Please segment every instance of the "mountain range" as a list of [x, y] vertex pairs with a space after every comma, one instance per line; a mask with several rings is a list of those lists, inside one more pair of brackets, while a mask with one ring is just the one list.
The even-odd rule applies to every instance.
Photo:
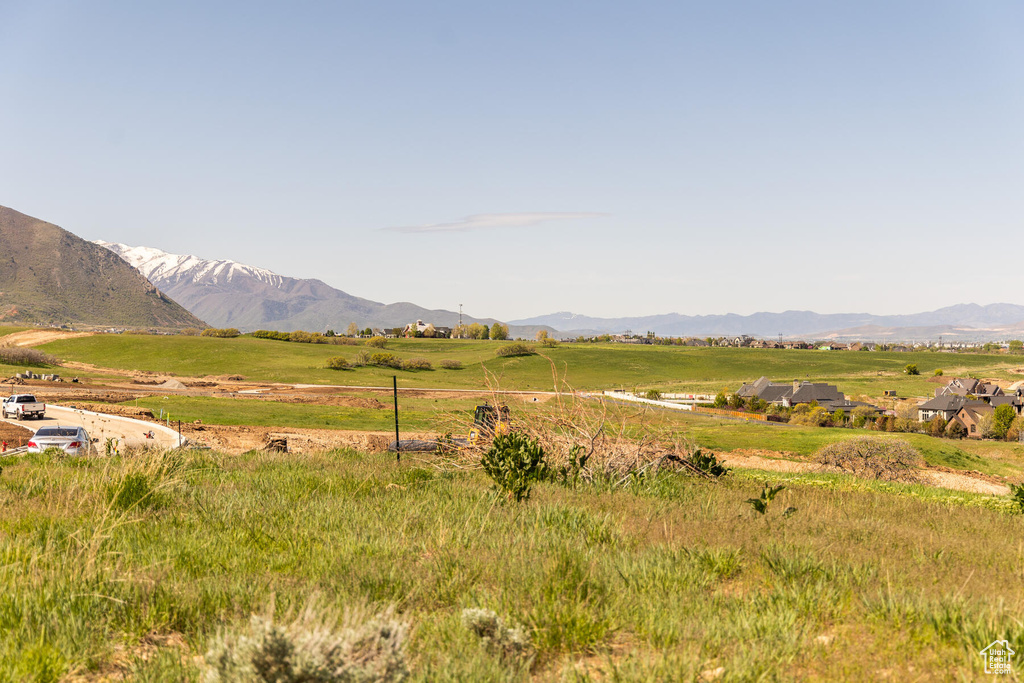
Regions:
[[951, 340], [969, 341], [994, 339], [1006, 334], [1019, 333], [1024, 327], [1024, 306], [1003, 303], [990, 305], [960, 304], [922, 313], [893, 315], [876, 315], [865, 313], [841, 314], [821, 314], [808, 311], [763, 312], [744, 316], [735, 314], [698, 316], [689, 316], [676, 313], [641, 317], [597, 318], [566, 312], [513, 321], [513, 325], [549, 326], [567, 335], [603, 333], [621, 333], [627, 330], [637, 333], [654, 332], [661, 336], [681, 336], [712, 337], [745, 335], [770, 338], [781, 336], [786, 338], [805, 337], [817, 339], [852, 339], [878, 341], [893, 340], [907, 341], [933, 339], [942, 336]]
[[[100, 326], [183, 328], [204, 326], [235, 327], [247, 331], [263, 328], [283, 331], [345, 329], [350, 322], [365, 327], [391, 328], [420, 320], [451, 328], [460, 320], [457, 312], [427, 309], [408, 302], [386, 304], [354, 296], [317, 280], [282, 276], [268, 270], [231, 261], [172, 254], [157, 249], [105, 242], [89, 243], [60, 227], [0, 206], [0, 321], [42, 324], [76, 323]], [[509, 322], [511, 336], [532, 338], [541, 328], [562, 337], [650, 331], [662, 336], [741, 336], [874, 341], [909, 341], [920, 340], [981, 341], [1024, 337], [1024, 306], [1006, 303], [989, 305], [961, 304], [923, 313], [895, 315], [851, 314], [821, 314], [809, 311], [691, 316], [675, 313], [641, 317], [601, 318], [563, 312]], [[464, 316], [463, 322], [493, 324], [495, 319]]]
[[203, 327], [204, 323], [161, 292], [135, 269], [108, 251], [57, 226], [5, 207], [0, 207], [0, 321], [12, 323], [171, 328]]
[[[406, 302], [385, 304], [351, 295], [316, 279], [302, 279], [283, 276], [264, 269], [227, 260], [209, 260], [190, 255], [178, 255], [147, 247], [134, 247], [118, 243], [98, 241], [99, 245], [118, 255], [169, 296], [214, 327], [234, 327], [244, 331], [260, 329], [321, 331], [332, 328], [341, 333], [353, 321], [360, 328], [387, 328], [398, 327], [420, 320], [439, 326], [454, 327], [459, 321], [459, 313], [445, 310], [431, 310]], [[541, 326], [516, 326], [509, 330], [513, 336], [534, 336]], [[494, 324], [495, 319], [463, 316], [463, 323]]]

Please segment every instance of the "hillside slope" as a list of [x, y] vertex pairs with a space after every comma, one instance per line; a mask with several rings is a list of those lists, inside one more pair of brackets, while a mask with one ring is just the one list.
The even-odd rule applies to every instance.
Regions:
[[[96, 243], [118, 255], [161, 289], [192, 312], [217, 327], [234, 327], [247, 331], [263, 328], [284, 331], [302, 330], [318, 331], [334, 329], [340, 332], [353, 322], [361, 328], [369, 327], [390, 328], [421, 320], [441, 326], [455, 327], [460, 317], [457, 312], [427, 309], [408, 302], [385, 304], [354, 296], [334, 288], [319, 280], [285, 277], [264, 269], [227, 260], [210, 260], [188, 255], [172, 254], [156, 249], [100, 241]], [[513, 335], [532, 336], [540, 326], [528, 326], [510, 330]], [[463, 316], [463, 323], [494, 323], [495, 319], [481, 319]]]
[[0, 321], [38, 324], [81, 324], [102, 326], [179, 328], [206, 326], [203, 322], [162, 293], [137, 271], [110, 252], [55, 225], [0, 206]]

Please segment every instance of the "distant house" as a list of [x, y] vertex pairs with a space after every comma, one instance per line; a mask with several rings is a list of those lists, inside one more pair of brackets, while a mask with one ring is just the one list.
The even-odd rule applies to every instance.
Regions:
[[414, 323], [410, 323], [404, 327], [402, 334], [407, 337], [414, 336], [418, 332], [424, 336], [433, 337], [442, 337], [447, 338], [451, 336], [452, 328], [435, 326], [429, 323], [425, 323], [421, 320], [418, 320]]
[[975, 405], [987, 405], [980, 401], [973, 401], [964, 396], [952, 395], [943, 395], [934, 398], [918, 405], [918, 415], [920, 421], [930, 421], [937, 415], [941, 415], [944, 420], [948, 421], [963, 407], [970, 404]]
[[1024, 389], [1018, 388], [1014, 394], [994, 396], [989, 399], [988, 403], [993, 409], [1003, 405], [1010, 405], [1018, 415], [1024, 414]]
[[1000, 387], [993, 383], [985, 383], [973, 378], [955, 378], [946, 385], [940, 388], [935, 391], [936, 396], [973, 396], [984, 399], [991, 398], [997, 396], [1002, 396], [1004, 393]]
[[980, 402], [974, 402], [963, 406], [959, 410], [949, 421], [960, 423], [964, 428], [968, 438], [982, 438], [983, 434], [980, 425], [982, 421], [985, 417], [991, 417], [994, 412], [994, 408], [987, 404]]
[[736, 394], [744, 398], [755, 397], [770, 404], [786, 407], [794, 407], [798, 405], [815, 403], [832, 413], [838, 410], [850, 411], [856, 407], [868, 406], [880, 412], [878, 408], [869, 404], [849, 400], [837, 387], [824, 383], [814, 383], [797, 380], [790, 384], [777, 384], [769, 382], [765, 376], [752, 383], [744, 384]]

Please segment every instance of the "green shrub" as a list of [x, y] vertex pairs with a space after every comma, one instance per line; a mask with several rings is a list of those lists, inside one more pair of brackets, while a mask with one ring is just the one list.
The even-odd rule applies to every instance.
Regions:
[[533, 482], [542, 476], [544, 469], [544, 450], [537, 441], [515, 432], [496, 436], [490, 449], [483, 455], [481, 463], [485, 471], [495, 483], [496, 487], [517, 502], [528, 498]]
[[649, 400], [655, 400], [660, 401], [662, 397], [661, 392], [655, 389], [649, 389], [645, 394], [645, 398]]
[[201, 336], [207, 337], [228, 338], [234, 338], [240, 336], [239, 330], [235, 328], [207, 328], [202, 331]]
[[934, 372], [934, 376], [942, 376], [944, 375], [944, 371], [941, 369], [936, 369]]
[[500, 357], [512, 357], [534, 355], [536, 352], [532, 346], [519, 342], [515, 342], [501, 347], [497, 350], [497, 355]]
[[250, 334], [255, 338], [268, 339], [283, 341], [290, 341], [290, 334], [286, 332], [282, 332], [269, 330], [257, 330]]
[[439, 366], [444, 369], [459, 370], [463, 368], [462, 362], [458, 360], [450, 359], [444, 359], [439, 362]]
[[401, 366], [403, 370], [432, 370], [432, 365], [428, 360], [421, 358], [413, 358], [411, 359], [407, 359], [403, 361]]
[[905, 367], [905, 373], [908, 375], [920, 375], [917, 364], [907, 364]]
[[387, 347], [386, 346], [387, 341], [385, 337], [381, 336], [374, 336], [365, 342], [366, 346], [373, 348], [383, 349]]
[[399, 369], [403, 368], [402, 360], [398, 357], [391, 353], [383, 352], [378, 352], [370, 354], [366, 364], [381, 367]]
[[333, 357], [328, 360], [326, 366], [328, 369], [337, 370], [344, 370], [349, 368], [349, 362], [343, 357]]

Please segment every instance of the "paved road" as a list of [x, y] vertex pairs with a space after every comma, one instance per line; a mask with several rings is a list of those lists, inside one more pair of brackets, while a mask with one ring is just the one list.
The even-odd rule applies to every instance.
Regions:
[[[46, 416], [43, 420], [6, 421], [26, 427], [35, 431], [44, 426], [83, 426], [92, 438], [100, 440], [95, 445], [97, 452], [103, 453], [107, 438], [117, 439], [121, 446], [156, 446], [162, 448], [172, 448], [178, 446], [178, 435], [172, 430], [163, 426], [123, 417], [101, 414], [80, 410], [60, 407], [46, 404]], [[155, 439], [147, 439], [144, 434], [152, 430]]]

